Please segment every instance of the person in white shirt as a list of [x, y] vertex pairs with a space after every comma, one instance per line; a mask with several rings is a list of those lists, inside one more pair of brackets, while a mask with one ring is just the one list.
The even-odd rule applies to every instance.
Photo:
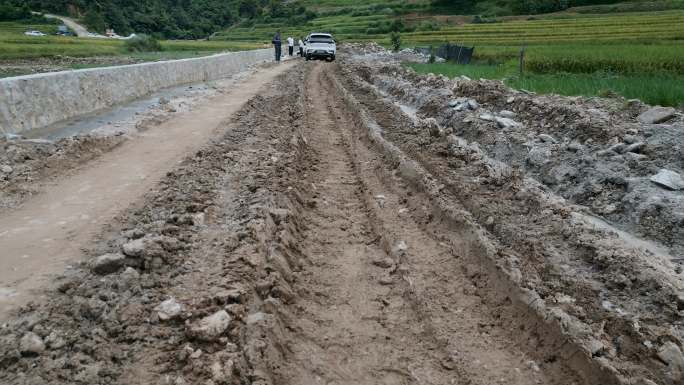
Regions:
[[304, 51], [303, 53], [304, 48], [304, 44], [301, 37], [300, 37], [298, 42], [299, 48], [299, 56], [302, 57], [304, 56]]
[[291, 36], [287, 38], [288, 46], [288, 48], [289, 56], [293, 56], [294, 42], [294, 40]]

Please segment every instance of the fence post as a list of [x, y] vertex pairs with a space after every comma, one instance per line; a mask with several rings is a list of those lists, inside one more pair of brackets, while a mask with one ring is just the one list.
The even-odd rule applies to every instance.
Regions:
[[460, 59], [462, 48], [463, 48], [462, 45], [459, 44], [459, 48], [456, 62], [458, 64], [460, 64]]
[[520, 53], [519, 66], [519, 72], [521, 77], [523, 76], [524, 70], [524, 64], [525, 52], [526, 44], [523, 44], [521, 47]]

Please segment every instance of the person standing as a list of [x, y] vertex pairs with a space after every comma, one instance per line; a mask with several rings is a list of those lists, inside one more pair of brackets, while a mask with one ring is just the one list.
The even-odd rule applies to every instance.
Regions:
[[275, 54], [275, 58], [276, 62], [280, 62], [281, 54], [281, 44], [282, 44], [280, 32], [281, 31], [277, 31], [272, 41], [273, 46], [274, 44]]
[[291, 36], [287, 38], [288, 44], [288, 48], [289, 56], [293, 56], [294, 42], [294, 40]]
[[300, 37], [298, 41], [299, 49], [299, 56], [302, 57], [304, 56], [304, 44], [302, 38]]

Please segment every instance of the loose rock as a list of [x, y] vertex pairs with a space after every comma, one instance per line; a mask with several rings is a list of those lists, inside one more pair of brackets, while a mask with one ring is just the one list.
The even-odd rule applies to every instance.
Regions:
[[91, 263], [91, 268], [95, 273], [100, 274], [110, 274], [115, 272], [121, 268], [124, 264], [125, 260], [125, 256], [119, 253], [108, 253], [100, 256], [94, 259]]
[[519, 127], [522, 125], [521, 124], [509, 118], [503, 117], [495, 117], [495, 120], [499, 128], [508, 128]]
[[145, 247], [145, 243], [144, 238], [139, 238], [141, 239], [136, 239], [131, 241], [127, 243], [122, 246], [123, 253], [127, 256], [132, 257], [139, 257], [143, 254]]
[[155, 309], [160, 320], [164, 321], [169, 320], [175, 318], [181, 314], [183, 307], [173, 297], [164, 301], [158, 305]]
[[684, 189], [684, 179], [679, 173], [669, 170], [665, 169], [661, 169], [658, 173], [650, 178], [651, 181], [656, 184], [667, 189], [674, 190], [680, 190]]
[[231, 320], [230, 315], [225, 310], [221, 310], [196, 322], [190, 326], [188, 332], [192, 337], [207, 341], [211, 341], [215, 340], [223, 334], [229, 327]]
[[639, 122], [647, 124], [656, 124], [664, 122], [674, 117], [676, 113], [675, 109], [671, 107], [664, 107], [656, 106], [639, 115], [637, 119]]
[[32, 332], [28, 332], [20, 339], [19, 349], [22, 355], [38, 355], [42, 353], [45, 349], [45, 345], [42, 339], [36, 334]]

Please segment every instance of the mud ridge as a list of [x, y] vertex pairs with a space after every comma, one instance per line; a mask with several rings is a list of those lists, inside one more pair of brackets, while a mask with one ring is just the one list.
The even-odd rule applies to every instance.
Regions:
[[[624, 371], [621, 373], [614, 367], [614, 363], [602, 356], [602, 348], [595, 349], [603, 344], [596, 336], [591, 327], [576, 316], [565, 312], [558, 306], [549, 306], [529, 284], [520, 279], [524, 277], [519, 268], [521, 259], [505, 247], [498, 244], [476, 221], [469, 212], [460, 208], [454, 211], [454, 203], [462, 200], [455, 196], [451, 196], [438, 179], [419, 166], [395, 146], [383, 137], [383, 132], [379, 125], [363, 111], [365, 107], [360, 104], [336, 81], [337, 88], [345, 97], [350, 111], [360, 111], [358, 117], [359, 123], [367, 128], [372, 142], [391, 159], [403, 175], [437, 202], [438, 211], [459, 226], [465, 227], [474, 234], [474, 241], [479, 244], [487, 258], [483, 260], [492, 277], [497, 277], [496, 281], [504, 283], [499, 289], [500, 295], [504, 296], [512, 292], [518, 293], [516, 300], [517, 304], [521, 309], [535, 314], [537, 321], [549, 335], [550, 345], [555, 341], [561, 357], [566, 360], [577, 372], [583, 374], [587, 383], [630, 383], [634, 375], [642, 370], [639, 366], [625, 367], [625, 362], [617, 361], [617, 367]], [[494, 177], [501, 177], [500, 166], [495, 162], [488, 168]], [[357, 82], [353, 84], [355, 89], [363, 89], [363, 85]], [[660, 365], [655, 365], [656, 370], [662, 370]], [[616, 320], [618, 325], [625, 321]]]

